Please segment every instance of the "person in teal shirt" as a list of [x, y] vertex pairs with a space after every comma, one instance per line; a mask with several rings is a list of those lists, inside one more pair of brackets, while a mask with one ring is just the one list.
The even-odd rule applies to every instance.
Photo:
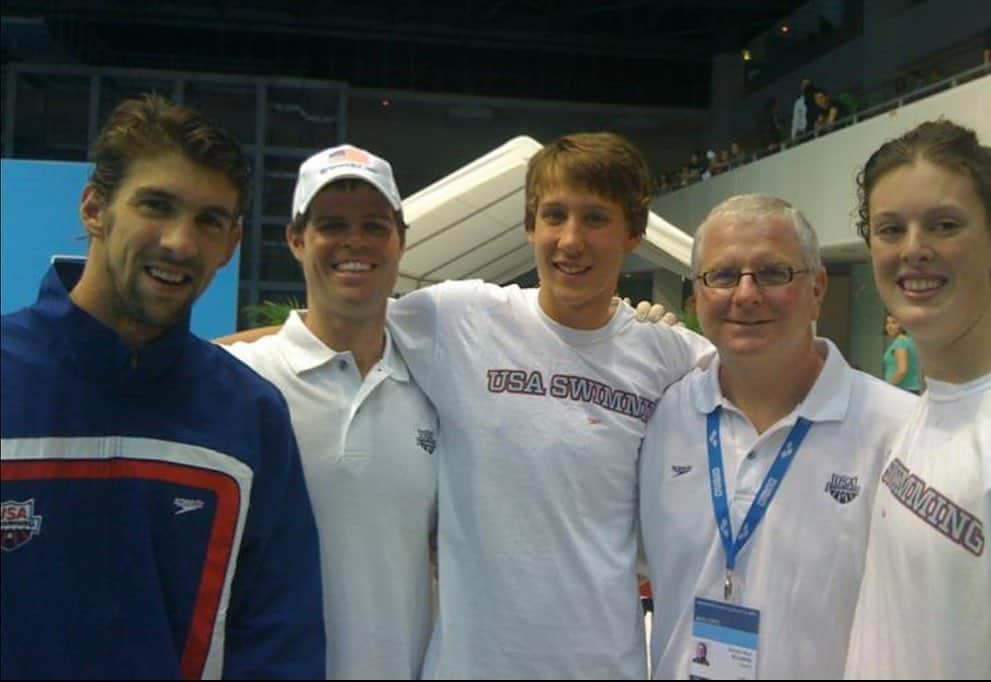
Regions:
[[922, 391], [922, 379], [917, 352], [913, 341], [905, 332], [900, 323], [889, 313], [885, 320], [885, 331], [892, 340], [885, 351], [883, 360], [885, 381], [899, 387], [917, 394]]
[[697, 315], [695, 294], [691, 293], [686, 297], [683, 308], [684, 317], [683, 321], [685, 326], [698, 334], [702, 334], [700, 322]]

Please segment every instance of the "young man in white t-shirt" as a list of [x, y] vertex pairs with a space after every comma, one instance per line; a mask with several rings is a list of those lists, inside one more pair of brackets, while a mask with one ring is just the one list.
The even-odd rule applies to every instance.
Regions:
[[812, 83], [810, 79], [806, 78], [801, 81], [800, 95], [794, 100], [790, 134], [793, 139], [805, 132], [808, 128], [808, 100], [811, 94]]
[[498, 286], [478, 281], [442, 283], [405, 295], [389, 307], [389, 324], [415, 378], [436, 406], [440, 421], [438, 506], [439, 616], [423, 673], [430, 678], [644, 678], [646, 657], [637, 572], [636, 480], [638, 453], [646, 422], [667, 386], [688, 371], [710, 347], [701, 337], [679, 327], [637, 324], [629, 307], [610, 308], [625, 256], [639, 245], [645, 230], [651, 193], [649, 168], [638, 151], [624, 138], [607, 133], [571, 135], [549, 143], [529, 161], [525, 224], [534, 252], [541, 287]]

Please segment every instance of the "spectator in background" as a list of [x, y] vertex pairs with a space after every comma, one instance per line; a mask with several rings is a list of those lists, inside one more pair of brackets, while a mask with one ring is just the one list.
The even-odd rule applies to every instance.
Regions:
[[710, 162], [709, 170], [712, 175], [716, 175], [730, 170], [731, 166], [729, 152], [726, 148], [722, 148], [716, 153], [716, 157]]
[[825, 133], [830, 131], [838, 119], [841, 118], [839, 105], [834, 102], [827, 90], [820, 88], [815, 90], [814, 97], [816, 117], [815, 124], [815, 130], [820, 133]]
[[916, 394], [921, 393], [922, 379], [917, 352], [914, 343], [893, 315], [887, 314], [885, 318], [885, 332], [892, 339], [884, 354], [883, 360], [884, 368], [884, 378], [887, 382]]
[[779, 151], [783, 140], [783, 131], [780, 119], [778, 103], [775, 98], [768, 98], [759, 113], [757, 123], [757, 130], [758, 140], [761, 151], [771, 153]]
[[716, 160], [716, 152], [710, 149], [705, 153], [704, 168], [701, 174], [701, 179], [705, 180], [711, 178], [713, 174], [713, 166]]
[[732, 169], [745, 164], [749, 161], [746, 153], [738, 142], [732, 141], [729, 148], [729, 158]]
[[697, 333], [702, 334], [701, 326], [698, 317], [696, 305], [696, 297], [694, 293], [690, 293], [685, 299], [683, 306], [683, 323], [685, 327]]
[[685, 162], [681, 167], [679, 171], [679, 187], [685, 187], [701, 180], [701, 170], [699, 166], [700, 162], [697, 153], [693, 153]]
[[826, 101], [819, 93], [825, 95], [825, 91], [821, 88], [817, 87], [813, 89], [811, 99], [807, 104], [807, 116], [808, 122], [807, 131], [812, 131], [819, 132], [820, 122], [824, 116], [828, 113], [828, 110], [823, 108], [820, 104], [821, 101]]
[[702, 179], [702, 175], [707, 167], [707, 160], [703, 159], [703, 155], [698, 151], [693, 151], [689, 158], [688, 164], [691, 181], [694, 182]]
[[671, 191], [673, 187], [670, 177], [670, 173], [666, 172], [661, 172], [657, 179], [656, 190], [657, 194], [663, 194]]
[[791, 138], [793, 139], [805, 132], [808, 128], [808, 105], [812, 95], [812, 81], [805, 77], [801, 82], [800, 93], [793, 105], [791, 128]]

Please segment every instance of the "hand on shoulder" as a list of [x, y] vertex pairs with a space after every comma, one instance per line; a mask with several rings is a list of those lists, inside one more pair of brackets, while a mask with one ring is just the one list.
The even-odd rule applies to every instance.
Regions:
[[[643, 300], [633, 307], [629, 298], [624, 298], [622, 302], [634, 308], [635, 318], [638, 322], [655, 323], [665, 324], [671, 326], [685, 326], [674, 313], [670, 312], [661, 304]], [[614, 298], [614, 303], [618, 303], [618, 299]]]

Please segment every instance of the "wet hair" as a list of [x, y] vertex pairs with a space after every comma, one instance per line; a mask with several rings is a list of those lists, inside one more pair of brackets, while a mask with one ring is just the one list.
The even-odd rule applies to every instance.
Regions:
[[729, 216], [748, 224], [760, 222], [776, 216], [782, 216], [789, 220], [797, 237], [805, 266], [817, 271], [822, 265], [818, 238], [815, 231], [802, 212], [781, 198], [760, 194], [740, 194], [728, 198], [712, 209], [694, 235], [691, 256], [691, 272], [697, 276], [698, 261], [704, 234], [716, 219]]
[[585, 190], [615, 202], [622, 207], [631, 236], [645, 235], [650, 205], [654, 192], [652, 175], [644, 157], [630, 141], [618, 134], [606, 132], [568, 134], [547, 144], [530, 159], [526, 176], [525, 225], [527, 232], [534, 229], [538, 204], [546, 192], [563, 184]]
[[196, 164], [221, 173], [229, 179], [237, 194], [237, 212], [239, 218], [246, 212], [251, 190], [250, 169], [240, 143], [229, 133], [208, 120], [201, 114], [187, 107], [176, 105], [158, 94], [148, 93], [134, 99], [125, 100], [116, 107], [90, 147], [88, 158], [95, 166], [87, 182], [104, 202], [111, 202], [135, 161], [169, 153], [177, 153]]
[[946, 119], [925, 122], [899, 137], [885, 143], [871, 155], [857, 177], [858, 218], [857, 225], [858, 232], [869, 246], [870, 242], [870, 224], [869, 201], [872, 193], [880, 179], [897, 168], [924, 160], [952, 172], [958, 173], [970, 178], [985, 210], [985, 221], [991, 221], [991, 148], [981, 145], [974, 131]]
[[[353, 191], [360, 185], [366, 185], [373, 188], [377, 192], [381, 192], [371, 184], [355, 178], [346, 178], [331, 182], [321, 188], [320, 192], [330, 187], [344, 191]], [[296, 234], [302, 234], [310, 218], [313, 201], [311, 200], [304, 211], [293, 218], [289, 225], [291, 231]], [[405, 222], [402, 210], [392, 209], [401, 245], [405, 245], [405, 237], [408, 226]]]

